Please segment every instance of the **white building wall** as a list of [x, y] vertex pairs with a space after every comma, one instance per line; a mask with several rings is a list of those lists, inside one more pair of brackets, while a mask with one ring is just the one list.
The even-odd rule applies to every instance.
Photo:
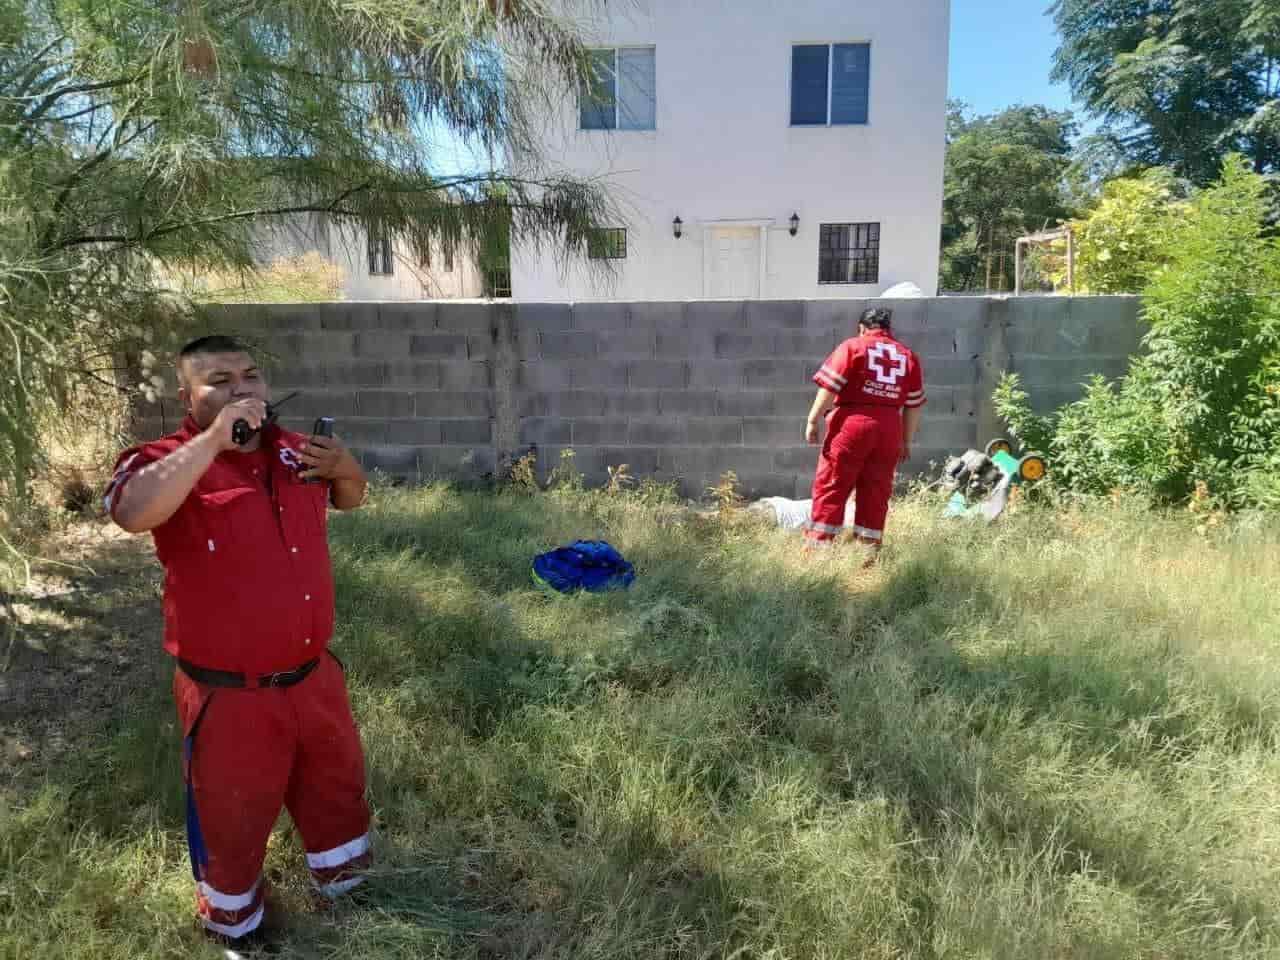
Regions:
[[421, 264], [401, 238], [393, 240], [393, 271], [390, 275], [370, 274], [366, 233], [363, 229], [335, 225], [323, 216], [290, 217], [286, 222], [262, 228], [256, 244], [256, 258], [262, 265], [316, 251], [341, 270], [341, 296], [347, 300], [407, 300], [479, 298], [483, 296], [483, 279], [474, 258], [463, 250], [456, 251], [451, 269], [447, 269], [442, 249], [434, 249], [430, 265]]
[[344, 272], [343, 291], [345, 298], [351, 300], [401, 300], [479, 298], [483, 295], [483, 285], [479, 270], [472, 257], [460, 250], [456, 251], [451, 269], [447, 271], [442, 249], [434, 249], [430, 265], [421, 264], [402, 239], [393, 240], [393, 273], [389, 275], [374, 275], [369, 273], [367, 237], [362, 229], [334, 227], [331, 232], [335, 240], [333, 258]]
[[[949, 0], [635, 0], [608, 7], [613, 16], [585, 25], [593, 46], [654, 46], [656, 64], [656, 129], [651, 131], [579, 131], [576, 93], [566, 91], [564, 112], [549, 121], [543, 134], [550, 166], [603, 179], [628, 227], [628, 257], [603, 274], [598, 263], [563, 267], [552, 254], [513, 250], [513, 296], [519, 300], [588, 299], [684, 299], [716, 295], [708, 249], [731, 235], [712, 233], [719, 221], [742, 223], [764, 241], [754, 295], [764, 298], [867, 297], [902, 281], [912, 281], [928, 295], [936, 293], [940, 239], [948, 59]], [[791, 49], [794, 43], [871, 43], [869, 123], [861, 126], [795, 127], [790, 126]], [[876, 285], [831, 285], [818, 283], [818, 247], [820, 223], [881, 223], [880, 272]], [[790, 237], [788, 221], [794, 212], [800, 217], [798, 235]], [[672, 219], [684, 220], [683, 238], [673, 238]]]

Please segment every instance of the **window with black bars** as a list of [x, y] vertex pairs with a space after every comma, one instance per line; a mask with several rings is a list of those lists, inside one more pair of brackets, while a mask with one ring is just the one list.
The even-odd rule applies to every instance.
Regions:
[[590, 259], [625, 259], [627, 255], [627, 237], [625, 228], [608, 228], [594, 231], [589, 238], [588, 247], [588, 254]]
[[880, 223], [852, 223], [848, 224], [824, 224], [820, 225], [819, 283], [848, 284], [875, 284], [879, 282]]
[[393, 274], [392, 244], [389, 235], [385, 234], [378, 235], [370, 234], [368, 241], [368, 259], [369, 275], [374, 276], [382, 275], [389, 276]]

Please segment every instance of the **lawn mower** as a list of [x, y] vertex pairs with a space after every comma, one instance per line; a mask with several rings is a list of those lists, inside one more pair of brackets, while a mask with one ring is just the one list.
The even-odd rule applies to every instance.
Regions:
[[1006, 508], [1013, 487], [1042, 480], [1047, 474], [1047, 463], [1040, 453], [1028, 453], [1018, 458], [1014, 457], [1011, 443], [1004, 438], [991, 440], [984, 452], [971, 449], [961, 456], [950, 458], [945, 465], [940, 487], [952, 494], [944, 513], [945, 517], [983, 517], [989, 522], [995, 520]]

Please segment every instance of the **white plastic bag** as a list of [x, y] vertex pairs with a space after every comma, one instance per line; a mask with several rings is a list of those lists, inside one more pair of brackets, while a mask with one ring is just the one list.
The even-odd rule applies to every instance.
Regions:
[[[773, 509], [779, 527], [786, 530], [800, 529], [811, 519], [812, 499], [794, 500], [778, 497], [763, 498], [759, 503], [767, 505]], [[853, 526], [854, 504], [852, 498], [846, 506], [845, 526]]]
[[923, 291], [915, 284], [911, 282], [903, 282], [890, 287], [881, 294], [881, 299], [914, 299], [923, 297]]

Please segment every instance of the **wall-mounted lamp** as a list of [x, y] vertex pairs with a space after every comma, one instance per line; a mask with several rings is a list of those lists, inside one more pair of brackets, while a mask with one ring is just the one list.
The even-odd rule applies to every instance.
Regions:
[[679, 216], [674, 218], [672, 224], [673, 230], [673, 234], [676, 239], [680, 239], [682, 235], [683, 222]]
[[791, 236], [796, 236], [798, 231], [800, 219], [797, 213], [793, 213], [790, 219], [790, 229], [789, 231]]

